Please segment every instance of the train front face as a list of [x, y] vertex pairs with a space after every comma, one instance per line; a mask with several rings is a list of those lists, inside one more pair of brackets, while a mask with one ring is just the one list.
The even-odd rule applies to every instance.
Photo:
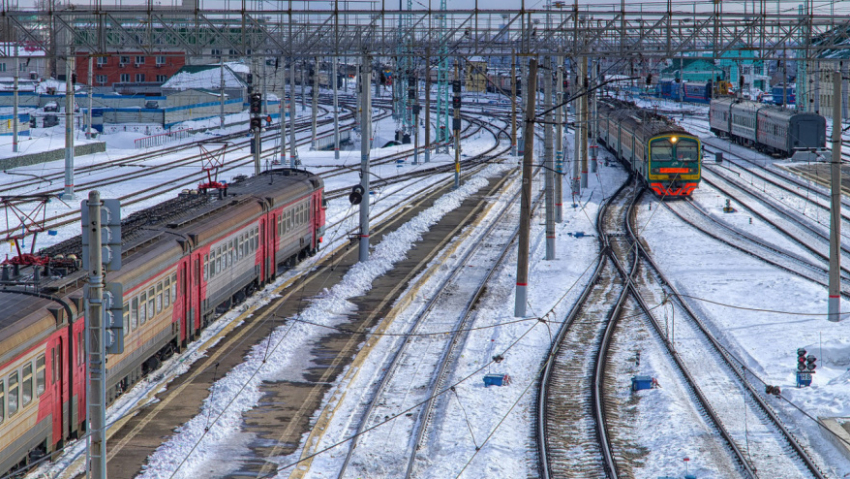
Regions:
[[662, 134], [649, 139], [649, 159], [647, 185], [660, 197], [683, 197], [690, 196], [697, 187], [701, 178], [701, 144], [699, 138], [684, 132]]

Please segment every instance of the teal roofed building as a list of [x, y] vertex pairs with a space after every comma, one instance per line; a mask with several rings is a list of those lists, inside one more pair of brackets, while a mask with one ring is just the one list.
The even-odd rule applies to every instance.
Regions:
[[679, 77], [686, 82], [703, 83], [714, 79], [721, 74], [722, 70], [709, 61], [702, 59], [673, 59], [668, 67], [661, 70], [660, 74], [661, 80], [674, 80]]

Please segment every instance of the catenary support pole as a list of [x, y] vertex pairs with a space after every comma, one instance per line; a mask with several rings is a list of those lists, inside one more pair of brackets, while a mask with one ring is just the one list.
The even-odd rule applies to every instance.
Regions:
[[338, 58], [334, 56], [333, 61], [332, 75], [333, 91], [334, 128], [334, 155], [335, 159], [340, 159], [340, 144], [339, 121], [338, 85]]
[[[526, 99], [525, 121], [523, 126], [524, 142], [524, 151], [522, 169], [522, 174], [520, 224], [518, 244], [517, 277], [515, 303], [515, 317], [524, 317], [526, 313], [528, 276], [530, 228], [531, 216], [532, 174], [534, 131], [533, 123], [535, 110], [535, 94], [527, 94]], [[528, 92], [536, 92], [537, 60], [532, 58], [529, 62], [528, 69], [528, 79], [526, 87]]]
[[424, 150], [424, 162], [426, 163], [430, 162], [430, 154], [431, 146], [430, 142], [431, 138], [431, 124], [430, 120], [431, 112], [431, 103], [430, 99], [431, 91], [431, 71], [430, 67], [431, 57], [431, 52], [430, 47], [426, 48], [425, 71], [425, 127]]
[[[453, 129], [455, 152], [455, 163], [454, 184], [454, 188], [457, 189], [460, 187], [460, 150], [461, 146], [460, 141], [460, 133], [461, 127], [460, 112], [459, 103], [455, 109], [454, 107], [453, 118]], [[459, 62], [456, 60], [455, 65], [455, 74], [453, 82], [454, 94], [457, 99], [461, 98], [460, 85]]]
[[588, 188], [588, 110], [588, 91], [589, 89], [587, 57], [582, 57], [582, 78], [583, 94], [580, 100], [581, 104], [581, 116], [579, 120], [581, 124], [581, 188], [584, 189]]
[[[18, 124], [19, 120], [18, 116], [19, 98], [18, 92], [19, 86], [19, 73], [20, 69], [19, 67], [18, 46], [16, 41], [15, 46], [15, 69], [13, 91], [13, 116], [12, 121], [13, 133], [12, 152], [18, 152], [18, 137], [19, 131]], [[92, 69], [91, 64], [91, 57], [89, 63], [89, 86], [91, 89], [91, 73]]]
[[311, 135], [311, 150], [318, 150], [317, 133], [317, 117], [318, 105], [319, 83], [319, 68], [320, 62], [318, 57], [315, 58], [315, 66], [313, 70], [312, 106], [311, 104], [312, 112]]
[[295, 88], [295, 58], [292, 56], [290, 64], [290, 139], [289, 143], [290, 155], [290, 167], [295, 169], [298, 163], [298, 159], [295, 132], [296, 111]]
[[[86, 138], [91, 139], [93, 134], [92, 121], [93, 97], [93, 58], [90, 55], [88, 65], [88, 93], [87, 124], [87, 129]], [[17, 113], [15, 115], [17, 118]]]
[[597, 106], [597, 97], [595, 88], [599, 81], [599, 63], [597, 60], [596, 64], [591, 66], [591, 86], [594, 87], [588, 98], [590, 105], [589, 111], [590, 119], [589, 123], [590, 133], [590, 174], [596, 174], [598, 165], [598, 145], [597, 140], [599, 136], [597, 116], [598, 111]]
[[560, 224], [563, 220], [563, 174], [564, 170], [563, 165], [563, 107], [560, 106], [564, 99], [563, 81], [564, 77], [563, 67], [564, 61], [563, 57], [557, 57], [556, 97], [556, 107], [555, 150], [555, 182], [554, 186], [555, 196], [555, 222]]
[[90, 395], [87, 402], [91, 428], [91, 470], [93, 479], [103, 479], [107, 477], [106, 455], [105, 419], [106, 399], [105, 342], [103, 338], [102, 310], [103, 290], [103, 275], [101, 233], [101, 205], [100, 194], [96, 189], [88, 194], [88, 213], [90, 220], [89, 231], [89, 254], [88, 301], [89, 309], [85, 318], [89, 328], [88, 333], [90, 346], [88, 360]]
[[828, 320], [835, 322], [840, 321], [840, 245], [841, 237], [840, 233], [841, 219], [841, 152], [842, 148], [841, 135], [841, 74], [838, 70], [833, 73], [833, 118], [832, 141], [831, 184], [830, 262], [829, 279]]
[[361, 184], [363, 191], [363, 196], [360, 206], [360, 228], [359, 261], [364, 262], [369, 259], [369, 240], [370, 228], [369, 224], [370, 188], [370, 170], [369, 166], [370, 150], [371, 119], [370, 85], [370, 60], [368, 55], [364, 53], [361, 71], [361, 99], [362, 103], [361, 110]]
[[[572, 178], [571, 185], [572, 201], [573, 207], [576, 207], [577, 202], [581, 195], [581, 132], [582, 126], [580, 121], [581, 109], [581, 102], [578, 96], [573, 101], [574, 146], [574, 150], [572, 162]], [[575, 60], [576, 70], [576, 74], [573, 86], [573, 96], [581, 95], [582, 91], [581, 86], [583, 76], [581, 70], [581, 62], [577, 59]]]
[[517, 58], [515, 49], [512, 49], [511, 78], [511, 156], [517, 156], [517, 102], [516, 93], [517, 95], [516, 86], [516, 62]]
[[555, 209], [554, 185], [555, 179], [555, 170], [553, 144], [553, 136], [552, 87], [552, 66], [551, 57], [546, 57], [542, 76], [544, 95], [544, 109], [546, 113], [544, 117], [544, 190], [545, 212], [546, 260], [556, 260]]
[[74, 89], [72, 73], [74, 60], [69, 49], [69, 54], [66, 58], [66, 113], [65, 118], [66, 122], [65, 129], [65, 187], [62, 199], [67, 201], [74, 198], [74, 142], [73, 131]]
[[226, 98], [225, 91], [224, 72], [224, 68], [223, 57], [220, 57], [220, 61], [219, 70], [220, 74], [219, 77], [219, 94], [220, 98], [219, 102], [220, 110], [220, 129], [223, 129], [225, 126], [225, 106]]
[[305, 59], [301, 64], [301, 80], [300, 84], [301, 102], [301, 110], [302, 112], [306, 111], [306, 66], [307, 64]]
[[[287, 149], [285, 132], [286, 122], [286, 99], [287, 95], [286, 84], [286, 66], [284, 62], [283, 69], [282, 80], [279, 110], [280, 118], [280, 157], [279, 161], [281, 166], [286, 166], [286, 147]], [[277, 68], [274, 74], [277, 75]]]

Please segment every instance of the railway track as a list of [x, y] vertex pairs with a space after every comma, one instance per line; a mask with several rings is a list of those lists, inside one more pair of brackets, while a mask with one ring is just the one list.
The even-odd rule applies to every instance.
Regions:
[[[659, 297], [655, 288], [662, 284], [652, 278], [654, 264], [639, 244], [633, 223], [637, 198], [632, 186], [626, 186], [600, 212], [597, 225], [602, 251], [592, 280], [569, 315], [555, 342], [541, 380], [538, 398], [538, 444], [542, 477], [633, 477], [635, 444], [630, 444], [631, 433], [622, 404], [618, 405], [612, 385], [623, 382], [608, 372], [609, 348], [623, 318], [640, 316], [653, 328], [656, 342], [663, 345], [670, 362], [674, 364], [682, 384], [708, 428], [720, 437], [714, 450], [720, 457], [713, 460], [725, 467], [723, 478], [731, 472], [744, 477], [756, 477], [752, 456], [744, 453], [738, 436], [739, 424], [729, 414], [738, 412], [724, 395], [729, 384], [717, 380], [718, 371], [712, 371], [713, 382], [694, 374], [694, 366], [682, 358], [665, 335], [664, 327], [654, 315], [652, 304], [660, 304], [666, 296]], [[575, 378], [592, 377], [587, 387]], [[579, 399], [571, 402], [562, 400], [570, 397]]]
[[[170, 191], [194, 187], [205, 178], [202, 172], [196, 172], [176, 178], [170, 182], [164, 184], [142, 189], [119, 197], [124, 207], [144, 202]], [[69, 211], [45, 219], [45, 229], [54, 229], [74, 223], [79, 221], [79, 211], [74, 208]], [[253, 164], [253, 155], [246, 155], [239, 158], [232, 159], [220, 170], [219, 174], [231, 172], [241, 167]], [[412, 149], [370, 160], [371, 165], [382, 165], [412, 155]], [[465, 139], [483, 128], [481, 121], [469, 116], [463, 115], [468, 122], [463, 131]], [[326, 179], [344, 174], [359, 169], [359, 166], [343, 166], [323, 172], [320, 176]], [[125, 181], [124, 179], [78, 185], [92, 188]], [[263, 150], [262, 157], [275, 157], [278, 150], [274, 147]], [[347, 194], [348, 189], [327, 192], [330, 198], [336, 198]], [[373, 183], [377, 186], [387, 184], [387, 180], [379, 180]], [[0, 230], [0, 234], [12, 234], [13, 229]], [[437, 171], [443, 171], [450, 167], [444, 166], [432, 168]], [[299, 141], [300, 145], [308, 144], [310, 140], [306, 138]], [[424, 169], [416, 176], [427, 174], [428, 169]], [[473, 126], [477, 127], [474, 131], [470, 131]]]
[[[139, 450], [132, 447], [125, 449], [146, 430], [140, 424], [149, 424], [153, 417], [163, 414], [171, 421], [184, 422], [193, 416], [176, 419], [167, 408], [171, 401], [179, 396], [177, 403], [184, 404], [190, 391], [198, 397], [198, 403], [208, 394], [213, 366], [221, 373], [240, 364], [246, 347], [266, 337], [272, 328], [280, 325], [284, 316], [269, 314], [270, 309], [280, 312], [282, 307], [297, 308], [301, 301], [280, 301], [259, 309], [264, 311], [262, 319], [252, 320], [243, 328], [235, 329], [236, 325], [246, 319], [244, 315], [231, 319], [222, 329], [220, 335], [230, 334], [220, 346], [210, 346], [216, 339], [206, 341], [204, 347], [211, 347], [214, 351], [206, 351], [210, 356], [192, 367], [187, 378], [180, 384], [173, 386], [174, 396], [168, 390], [161, 395], [167, 397], [154, 406], [139, 406], [131, 408], [121, 417], [110, 421], [116, 425], [109, 430], [110, 440], [118, 446], [110, 449], [110, 477], [121, 477], [126, 468], [116, 464], [124, 464], [125, 454], [138, 454]], [[334, 273], [341, 265], [344, 273], [347, 266], [356, 263], [356, 250], [348, 247], [348, 236], [356, 232], [357, 227], [345, 232], [345, 217], [328, 225], [329, 242], [324, 246], [337, 251], [329, 256], [329, 262], [300, 269], [278, 289], [285, 298], [304, 293], [305, 288], [317, 288], [315, 293], [320, 294], [331, 285], [326, 283], [329, 275], [334, 277], [343, 273]], [[433, 198], [444, 193], [453, 182], [451, 177], [408, 193], [411, 188], [406, 187], [407, 201], [387, 208], [373, 215], [373, 234], [378, 238], [408, 219], [420, 209], [429, 205]], [[499, 146], [498, 141], [492, 149], [471, 159], [463, 174], [464, 179], [492, 161], [494, 152]], [[304, 409], [292, 423], [305, 426], [310, 412]], [[163, 384], [173, 379], [166, 377], [150, 387], [148, 394], [151, 398]], [[480, 122], [485, 129], [492, 132], [495, 138], [504, 135], [504, 129], [498, 129], [484, 122]], [[85, 449], [78, 447], [76, 461], [72, 457], [70, 462], [78, 467]], [[340, 356], [343, 365], [350, 359], [350, 354], [348, 350]], [[385, 196], [377, 198], [372, 204], [381, 202], [393, 193], [389, 192]], [[170, 435], [171, 427], [153, 434]], [[292, 432], [294, 438], [300, 437], [300, 430]], [[178, 416], [187, 410], [180, 405]], [[284, 441], [280, 445], [285, 449], [290, 442]], [[324, 388], [327, 382], [323, 381], [317, 388]], [[392, 183], [404, 181], [400, 178]], [[142, 415], [140, 422], [135, 421]], [[143, 458], [148, 454], [143, 451]], [[283, 429], [289, 430], [291, 425]]]
[[[751, 467], [752, 477], [814, 478], [823, 479], [825, 475], [797, 439], [782, 422], [766, 400], [747, 378], [744, 363], [730, 353], [730, 349], [716, 338], [705, 321], [679, 292], [657, 264], [641, 240], [636, 225], [629, 228], [629, 236], [641, 259], [643, 280], [631, 284], [637, 298], [647, 304], [660, 304], [665, 298], [672, 301], [677, 312], [676, 321], [677, 334], [675, 339], [666, 340], [674, 357], [683, 364], [683, 371], [692, 376], [714, 411], [718, 421], [727, 429], [733, 447], [737, 445], [739, 461], [742, 465]], [[660, 321], [648, 312], [659, 336], [664, 337], [664, 329]]]

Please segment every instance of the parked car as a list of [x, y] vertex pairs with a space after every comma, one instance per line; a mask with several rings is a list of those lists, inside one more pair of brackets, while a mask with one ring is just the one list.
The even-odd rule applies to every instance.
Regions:
[[58, 116], [54, 115], [46, 115], [43, 119], [43, 127], [46, 128], [55, 126], [59, 125], [59, 121]]
[[59, 104], [56, 102], [53, 101], [46, 103], [44, 107], [43, 106], [43, 111], [48, 112], [59, 112], [60, 110]]
[[150, 100], [151, 101], [146, 101], [145, 104], [144, 108], [147, 109], [158, 109], [159, 105], [158, 101]]

